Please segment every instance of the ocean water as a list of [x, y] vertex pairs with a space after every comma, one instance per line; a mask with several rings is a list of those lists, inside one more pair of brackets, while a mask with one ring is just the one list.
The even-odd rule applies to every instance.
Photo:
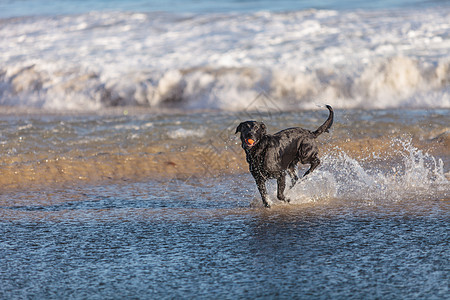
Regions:
[[[254, 299], [449, 299], [450, 145], [450, 8], [449, 1], [318, 1], [313, 4], [303, 1], [22, 1], [0, 1], [0, 299]], [[318, 137], [321, 166], [286, 192], [292, 203], [280, 203], [276, 198], [276, 182], [267, 182], [272, 209], [264, 209], [234, 129], [242, 120], [264, 120], [270, 134], [293, 125], [315, 130], [328, 116], [323, 104], [333, 105], [336, 117], [331, 131]], [[308, 167], [299, 165], [299, 175]]]
[[[0, 20], [0, 104], [6, 106], [34, 107], [56, 110], [87, 110], [96, 111], [113, 106], [175, 107], [184, 110], [212, 109], [237, 111], [250, 108], [252, 101], [262, 93], [269, 94], [281, 110], [315, 109], [317, 104], [329, 103], [337, 108], [449, 108], [450, 33], [449, 22], [450, 6], [448, 2], [428, 2], [376, 1], [369, 5], [362, 2], [318, 2], [316, 9], [304, 2], [284, 1], [278, 6], [278, 2], [258, 1], [252, 2], [222, 1], [217, 6], [210, 1], [141, 2], [137, 1], [59, 1], [44, 5], [37, 1], [2, 1], [4, 18]], [[164, 9], [168, 4], [175, 9]]]

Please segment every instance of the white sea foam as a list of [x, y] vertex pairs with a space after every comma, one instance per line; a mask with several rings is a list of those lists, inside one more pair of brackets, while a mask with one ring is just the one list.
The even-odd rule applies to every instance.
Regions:
[[203, 137], [206, 133], [207, 132], [203, 129], [202, 128], [194, 130], [192, 129], [188, 129], [181, 128], [168, 132], [168, 137], [172, 139], [181, 139], [195, 137]]
[[[333, 154], [328, 155], [323, 158], [321, 167], [307, 178], [296, 184], [286, 195], [295, 203], [302, 203], [333, 198], [344, 199], [350, 201], [367, 201], [376, 203], [382, 201], [397, 201], [411, 197], [423, 196], [425, 199], [448, 192], [450, 188], [450, 182], [444, 172], [444, 162], [415, 147], [410, 140], [397, 140], [392, 143], [401, 147], [396, 152], [402, 158], [397, 164], [381, 164], [390, 166], [384, 168], [376, 167], [376, 163], [371, 162], [370, 167], [364, 166], [364, 162], [352, 158], [343, 151], [338, 150]], [[275, 191], [276, 187], [272, 186], [272, 199], [276, 199]]]
[[152, 13], [101, 12], [53, 17], [29, 17], [0, 20], [0, 105], [43, 107], [53, 109], [86, 109], [97, 110], [105, 106], [118, 105], [133, 105], [156, 106], [173, 105], [184, 108], [208, 108], [230, 110], [254, 108], [256, 98], [264, 91], [280, 109], [315, 108], [315, 103], [326, 102], [338, 108], [379, 108], [402, 107], [450, 108], [450, 23], [450, 7], [416, 10], [335, 11], [327, 10], [312, 10], [283, 13], [267, 12], [199, 15]]

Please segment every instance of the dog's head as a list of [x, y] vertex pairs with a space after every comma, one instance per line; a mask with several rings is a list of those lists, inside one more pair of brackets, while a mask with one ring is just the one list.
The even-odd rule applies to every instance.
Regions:
[[266, 135], [266, 128], [265, 124], [261, 122], [251, 121], [246, 121], [239, 124], [237, 128], [235, 134], [239, 132], [241, 133], [240, 137], [242, 144], [242, 148], [245, 150], [249, 149], [257, 145], [264, 135]]

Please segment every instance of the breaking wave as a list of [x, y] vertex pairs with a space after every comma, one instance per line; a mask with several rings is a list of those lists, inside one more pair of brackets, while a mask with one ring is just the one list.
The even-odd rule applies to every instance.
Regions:
[[255, 101], [262, 92], [271, 100], [272, 106], [282, 110], [315, 108], [316, 103], [325, 101], [337, 108], [392, 108], [397, 107], [450, 108], [450, 60], [448, 56], [450, 46], [449, 7], [425, 9], [357, 11], [309, 10], [283, 13], [269, 12], [209, 14], [130, 13], [126, 12], [95, 12], [77, 15], [46, 17], [28, 17], [0, 20], [0, 56], [0, 105], [34, 107], [57, 110], [98, 110], [104, 107], [116, 106], [174, 107], [182, 109], [213, 109], [228, 110], [261, 109], [261, 103]]

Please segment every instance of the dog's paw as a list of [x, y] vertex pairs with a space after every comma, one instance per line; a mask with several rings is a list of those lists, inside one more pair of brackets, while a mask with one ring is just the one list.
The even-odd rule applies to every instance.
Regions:
[[290, 199], [283, 195], [284, 196], [279, 196], [277, 197], [279, 201], [285, 202], [286, 203], [290, 203]]

